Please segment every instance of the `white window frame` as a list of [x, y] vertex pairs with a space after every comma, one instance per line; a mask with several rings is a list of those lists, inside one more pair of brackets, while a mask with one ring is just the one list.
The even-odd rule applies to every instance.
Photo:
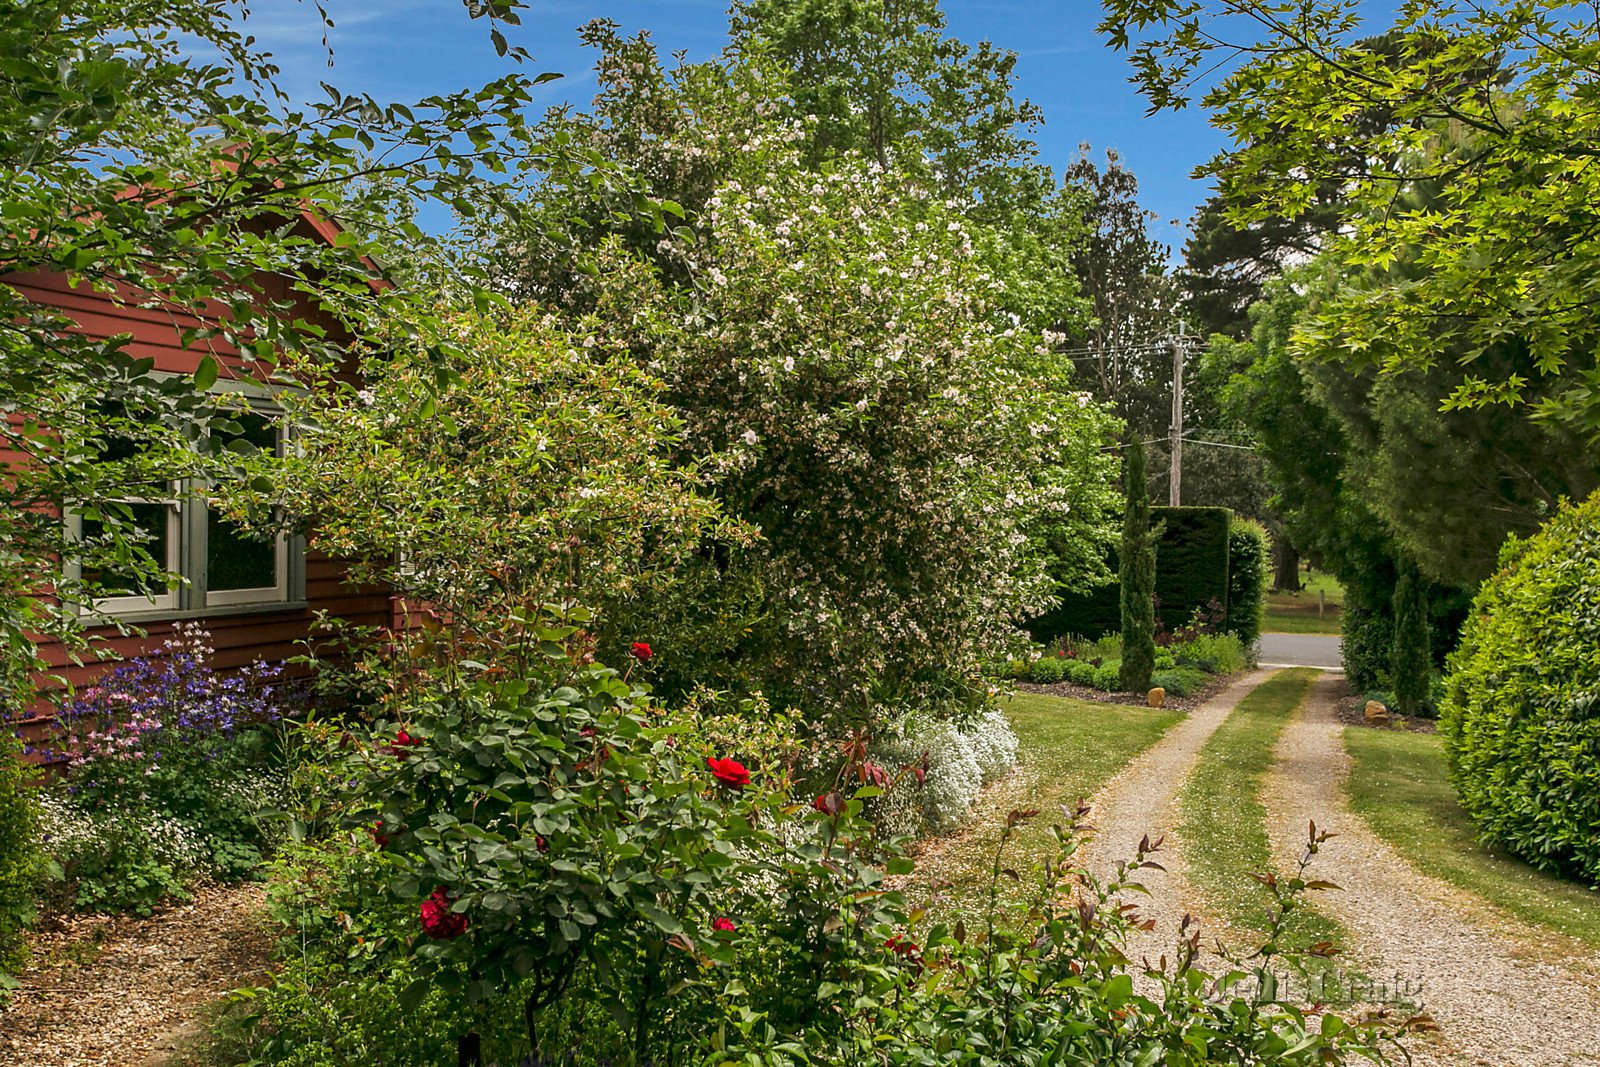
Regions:
[[[213, 509], [204, 495], [209, 483], [193, 480], [173, 482], [173, 496], [162, 499], [128, 497], [123, 503], [166, 503], [169, 525], [167, 570], [182, 577], [176, 587], [157, 597], [127, 596], [100, 598], [81, 609], [81, 614], [134, 622], [246, 613], [291, 612], [305, 607], [305, 539], [298, 535], [278, 534], [274, 542], [277, 583], [270, 587], [209, 591], [209, 518]], [[252, 380], [219, 380], [210, 392], [242, 395], [251, 410], [268, 416], [274, 426], [280, 456], [289, 447], [293, 436], [274, 397], [281, 385], [268, 385]], [[82, 538], [82, 515], [68, 511], [68, 533], [75, 538]], [[177, 376], [166, 372], [156, 372], [157, 377]]]
[[[274, 538], [274, 565], [277, 581], [273, 586], [214, 591], [209, 588], [209, 520], [214, 508], [196, 493], [194, 511], [196, 515], [191, 538], [192, 550], [186, 561], [195, 572], [184, 574], [196, 589], [206, 608], [285, 603], [290, 600], [290, 537], [283, 533]], [[274, 431], [276, 455], [282, 456], [289, 445], [290, 435], [282, 417], [282, 409], [250, 396], [248, 402], [252, 412], [266, 417]]]
[[[182, 563], [184, 515], [181, 492], [165, 498], [136, 497], [119, 498], [111, 503], [162, 505], [167, 524], [166, 534], [167, 558], [161, 562], [165, 570], [177, 574]], [[140, 613], [170, 611], [179, 609], [182, 591], [181, 582], [178, 587], [170, 587], [163, 593], [152, 596], [133, 595], [101, 598], [94, 601], [93, 606], [97, 613], [119, 616]], [[81, 539], [83, 516], [79, 514], [72, 517], [72, 535]]]

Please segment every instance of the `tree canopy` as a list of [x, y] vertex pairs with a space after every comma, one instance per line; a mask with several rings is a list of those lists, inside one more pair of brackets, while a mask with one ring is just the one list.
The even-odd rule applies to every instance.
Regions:
[[[1199, 169], [1214, 179], [1235, 223], [1299, 218], [1322, 203], [1321, 189], [1337, 189], [1338, 226], [1322, 247], [1352, 271], [1404, 265], [1380, 283], [1331, 294], [1299, 328], [1304, 342], [1386, 373], [1450, 362], [1463, 370], [1445, 408], [1527, 403], [1592, 435], [1600, 428], [1594, 356], [1600, 283], [1592, 269], [1597, 181], [1593, 142], [1600, 115], [1589, 86], [1600, 51], [1600, 19], [1592, 10], [1549, 0], [1462, 5], [1451, 0], [1427, 0], [1402, 7], [1391, 25], [1373, 27], [1353, 5], [1330, 0], [1290, 3], [1267, 0], [1108, 0], [1102, 30], [1114, 46], [1130, 51], [1137, 82], [1155, 109], [1185, 107], [1197, 95], [1236, 144]], [[1486, 354], [1514, 339], [1528, 348], [1528, 371], [1479, 363]], [[1419, 189], [1430, 192], [1426, 205], [1408, 201]], [[1540, 392], [1539, 379], [1556, 379], [1558, 388]]]

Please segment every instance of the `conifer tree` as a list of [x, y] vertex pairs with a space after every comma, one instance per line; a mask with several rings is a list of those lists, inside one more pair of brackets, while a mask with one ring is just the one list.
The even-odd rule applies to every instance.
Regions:
[[1136, 440], [1126, 450], [1125, 473], [1126, 500], [1120, 558], [1121, 608], [1123, 647], [1119, 681], [1123, 690], [1138, 691], [1149, 687], [1155, 656], [1154, 629], [1154, 603], [1157, 530], [1151, 529], [1144, 445]]
[[1391, 675], [1397, 708], [1403, 715], [1416, 715], [1421, 712], [1428, 693], [1432, 667], [1427, 598], [1415, 566], [1403, 565], [1394, 593], [1394, 637], [1391, 652]]

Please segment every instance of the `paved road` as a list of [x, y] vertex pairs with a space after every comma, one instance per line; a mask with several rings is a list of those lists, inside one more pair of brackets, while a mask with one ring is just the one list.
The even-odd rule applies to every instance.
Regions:
[[1337, 635], [1263, 633], [1261, 637], [1260, 661], [1263, 666], [1311, 666], [1332, 669], [1343, 669], [1340, 639]]

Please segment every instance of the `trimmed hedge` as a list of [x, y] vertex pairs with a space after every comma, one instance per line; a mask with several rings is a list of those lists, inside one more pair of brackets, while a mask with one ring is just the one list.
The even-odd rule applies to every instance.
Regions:
[[1238, 637], [1247, 649], [1253, 648], [1259, 641], [1272, 553], [1271, 539], [1266, 529], [1260, 523], [1247, 519], [1234, 519], [1228, 530], [1228, 591], [1224, 629]]
[[1035, 683], [1047, 685], [1062, 681], [1065, 676], [1065, 661], [1055, 656], [1045, 656], [1032, 663], [1030, 670], [1030, 680]]
[[1159, 617], [1169, 631], [1187, 624], [1195, 613], [1214, 601], [1226, 608], [1229, 592], [1229, 536], [1232, 512], [1225, 508], [1209, 507], [1152, 508], [1152, 521], [1164, 523], [1165, 528], [1158, 550], [1158, 573], [1156, 594], [1159, 599]]
[[1441, 712], [1441, 734], [1462, 805], [1478, 824], [1483, 839], [1521, 857], [1537, 867], [1600, 884], [1600, 497], [1599, 493], [1581, 505], [1564, 509], [1542, 530], [1525, 541], [1511, 539], [1501, 553], [1500, 570], [1482, 585], [1457, 650], [1451, 655]]
[[[1156, 617], [1169, 630], [1181, 627], [1213, 599], [1226, 606], [1229, 597], [1230, 511], [1224, 508], [1190, 507], [1155, 507], [1151, 509], [1151, 524], [1164, 524], [1156, 554], [1156, 596], [1160, 599]], [[1121, 631], [1120, 586], [1113, 582], [1086, 593], [1065, 593], [1058, 608], [1031, 621], [1027, 626], [1034, 639], [1047, 642], [1068, 634], [1094, 638]], [[1108, 564], [1113, 573], [1119, 572], [1120, 561], [1113, 557]]]

